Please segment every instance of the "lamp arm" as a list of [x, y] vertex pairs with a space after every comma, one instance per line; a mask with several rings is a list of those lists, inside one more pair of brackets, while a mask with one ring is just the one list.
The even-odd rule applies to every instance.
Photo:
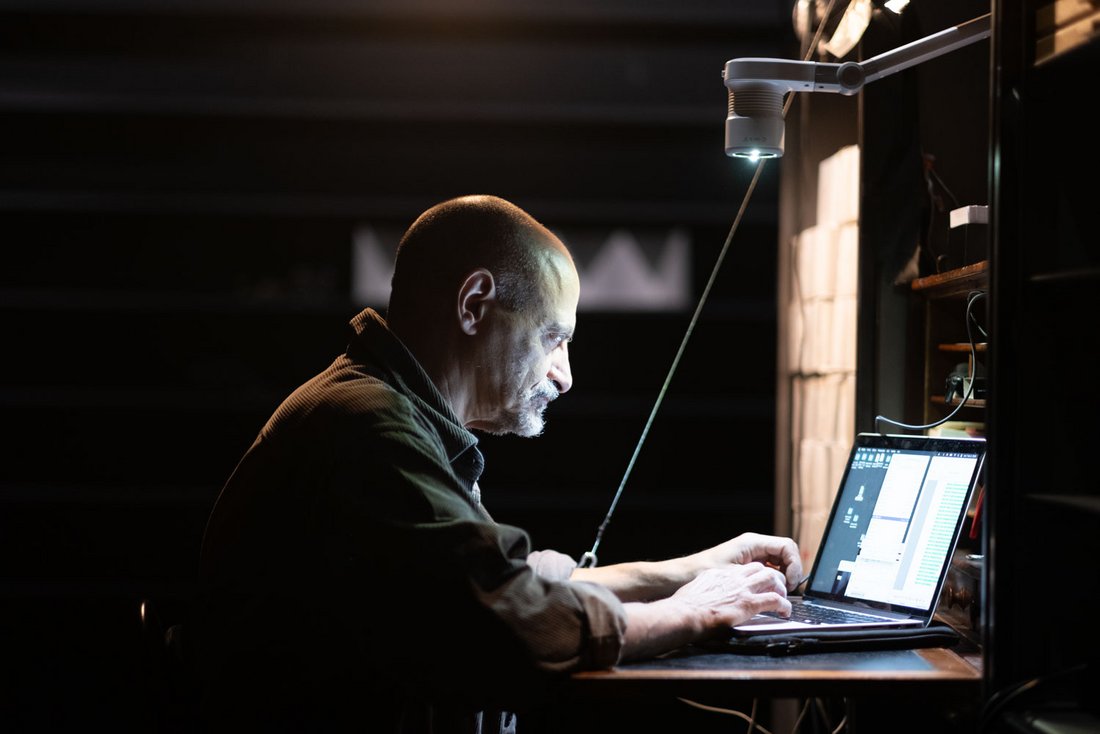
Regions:
[[726, 85], [732, 89], [743, 83], [764, 83], [783, 92], [809, 91], [832, 92], [848, 95], [856, 94], [865, 84], [898, 72], [989, 37], [991, 32], [991, 15], [987, 14], [896, 48], [860, 62], [830, 63], [764, 58], [740, 58], [727, 61], [723, 74]]
[[791, 92], [832, 92], [847, 95], [856, 94], [866, 84], [988, 37], [991, 32], [990, 13], [944, 30], [860, 62], [826, 63], [768, 58], [740, 58], [727, 61], [723, 71], [724, 84], [728, 89], [728, 114], [726, 120], [725, 150], [727, 155], [753, 159], [782, 157], [784, 144], [784, 96]]
[[987, 13], [974, 19], [896, 48], [858, 63], [864, 74], [863, 83], [868, 83], [953, 51], [989, 37], [991, 33], [991, 14]]

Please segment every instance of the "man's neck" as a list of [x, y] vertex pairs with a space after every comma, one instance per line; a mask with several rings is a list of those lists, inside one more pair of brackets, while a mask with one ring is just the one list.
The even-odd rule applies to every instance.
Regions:
[[391, 330], [403, 343], [427, 374], [445, 401], [450, 407], [462, 425], [467, 425], [472, 402], [472, 393], [467, 387], [470, 383], [463, 369], [466, 360], [449, 344], [447, 336], [426, 330], [410, 329], [406, 332], [399, 324], [396, 330], [391, 325]]

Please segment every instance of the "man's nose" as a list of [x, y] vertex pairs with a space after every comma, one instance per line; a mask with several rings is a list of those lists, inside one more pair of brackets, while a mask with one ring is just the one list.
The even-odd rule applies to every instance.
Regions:
[[571, 372], [568, 353], [567, 343], [563, 343], [559, 348], [555, 349], [552, 357], [550, 369], [547, 376], [557, 387], [559, 393], [566, 393], [571, 387], [573, 382]]

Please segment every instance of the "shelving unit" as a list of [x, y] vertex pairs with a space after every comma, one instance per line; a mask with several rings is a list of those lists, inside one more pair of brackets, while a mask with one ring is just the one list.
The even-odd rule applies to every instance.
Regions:
[[[987, 409], [991, 444], [987, 470], [993, 487], [987, 513], [987, 629], [984, 643], [987, 696], [1001, 694], [1028, 680], [1033, 690], [987, 729], [992, 732], [1070, 731], [1067, 716], [1077, 731], [1100, 731], [1100, 713], [1094, 696], [1100, 647], [1091, 600], [1098, 581], [1100, 489], [1093, 464], [1100, 431], [1095, 415], [1100, 404], [1094, 324], [1100, 279], [1100, 228], [1095, 217], [1100, 185], [1090, 174], [1100, 163], [1094, 121], [1074, 104], [1056, 106], [1080, 93], [1100, 65], [1100, 36], [1095, 32], [1098, 7], [1093, 1], [1035, 0], [1021, 3], [996, 0], [993, 5], [995, 86], [992, 91], [992, 190], [990, 389], [996, 400]], [[1035, 590], [1034, 578], [1056, 591], [1057, 624], [1035, 625], [1054, 600]], [[1034, 550], [1052, 547], [1071, 563], [1050, 563]], [[1064, 24], [1073, 43], [1051, 45]], [[1076, 33], [1080, 19], [1084, 19], [1087, 33]], [[1053, 154], [1049, 142], [1056, 140], [1059, 153]]]
[[[856, 422], [858, 430], [878, 430], [877, 415], [912, 424], [934, 422], [958, 405], [944, 399], [946, 377], [957, 363], [970, 359], [965, 310], [967, 293], [978, 289], [989, 294], [975, 306], [988, 337], [975, 333], [977, 360], [988, 369], [988, 396], [968, 402], [956, 417], [984, 426], [988, 449], [980, 539], [963, 536], [964, 552], [983, 558], [975, 616], [967, 617], [957, 605], [947, 611], [978, 626], [984, 703], [995, 703], [979, 729], [990, 733], [1100, 731], [1100, 710], [1096, 698], [1100, 643], [1092, 599], [1100, 579], [1100, 485], [1095, 468], [1096, 445], [1100, 445], [1100, 361], [1097, 357], [1095, 316], [1100, 310], [1100, 231], [1098, 217], [1100, 153], [1095, 119], [1081, 103], [1100, 65], [1100, 4], [1095, 0], [1040, 0], [979, 2], [936, 0], [909, 6], [902, 22], [874, 13], [858, 50], [864, 59], [990, 11], [993, 25], [989, 44], [973, 46], [866, 86], [859, 94], [860, 198], [860, 252]], [[811, 95], [812, 113], [802, 110], [801, 128], [788, 125], [790, 180], [805, 181], [815, 159], [805, 151], [846, 121]], [[988, 220], [953, 236], [941, 219], [948, 208], [987, 206]], [[784, 202], [790, 212], [805, 204], [792, 184]], [[934, 191], [926, 174], [932, 163], [946, 185]]]
[[[989, 346], [972, 322], [968, 335], [966, 306], [968, 297], [975, 292], [989, 292], [989, 260], [984, 260], [960, 268], [916, 279], [910, 283], [912, 293], [920, 299], [924, 325], [921, 351], [924, 357], [922, 375], [922, 424], [932, 423], [944, 417], [958, 405], [965, 390], [961, 389], [951, 400], [947, 399], [946, 379], [964, 360], [966, 373], [971, 377], [984, 375], [984, 363]], [[958, 420], [967, 422], [972, 432], [984, 434], [984, 415], [980, 413], [986, 406], [986, 399], [973, 396], [964, 405], [965, 417], [960, 410]], [[978, 359], [977, 367], [972, 361], [970, 337], [976, 338], [972, 349]]]
[[[981, 541], [972, 553], [983, 558], [979, 612], [983, 701], [1001, 701], [997, 713], [982, 724], [985, 732], [1067, 731], [1064, 717], [1053, 727], [1051, 712], [1069, 715], [1081, 731], [1100, 730], [1100, 713], [1093, 698], [1100, 640], [1089, 599], [1100, 580], [1098, 567], [1100, 495], [1093, 459], [1100, 436], [1100, 388], [1094, 324], [1100, 281], [1100, 239], [1095, 217], [1100, 185], [1089, 173], [1100, 166], [1094, 121], [1067, 101], [1077, 97], [1100, 65], [1100, 34], [1096, 34], [1097, 3], [1030, 0], [1022, 3], [995, 0], [989, 61], [989, 118], [984, 140], [962, 108], [965, 97], [942, 75], [915, 95], [952, 125], [884, 135], [871, 134], [895, 120], [892, 106], [904, 109], [904, 94], [869, 87], [864, 93], [864, 154], [869, 163], [901, 160], [908, 141], [928, 150], [950, 135], [983, 156], [987, 190], [980, 189], [973, 166], [966, 177], [973, 190], [963, 194], [958, 179], [949, 179], [961, 202], [989, 202], [988, 251], [973, 263], [953, 252], [948, 269], [911, 280], [903, 296], [882, 249], [894, 232], [913, 225], [895, 201], [877, 193], [906, 185], [882, 173], [864, 182], [862, 259], [860, 401], [857, 411], [864, 425], [874, 412], [902, 411], [914, 423], [942, 419], [958, 402], [944, 400], [945, 381], [954, 366], [970, 359], [965, 309], [968, 292], [986, 291], [979, 318], [989, 336], [975, 335], [977, 361], [987, 368], [988, 394], [984, 400], [971, 400], [955, 417], [983, 425], [988, 441]], [[1074, 8], [1076, 23], [1085, 18], [1089, 29], [1050, 54], [1050, 30], [1041, 23]], [[1056, 606], [1057, 624], [1035, 624]], [[1027, 683], [1028, 696], [1008, 695]], [[961, 609], [948, 607], [958, 620]]]
[[[782, 259], [790, 239], [806, 227], [807, 212], [814, 212], [814, 166], [849, 132], [857, 132], [860, 158], [858, 301], [854, 420], [856, 431], [907, 432], [876, 420], [879, 416], [908, 424], [926, 424], [947, 415], [955, 407], [945, 403], [945, 380], [957, 363], [971, 360], [966, 313], [968, 293], [989, 290], [988, 225], [975, 221], [962, 230], [950, 227], [952, 210], [968, 205], [988, 205], [988, 130], [989, 44], [978, 44], [866, 86], [859, 94], [859, 107], [845, 107], [829, 95], [798, 95], [786, 119], [787, 149], [783, 164], [791, 174], [784, 179], [780, 273], [791, 272], [793, 264]], [[900, 19], [876, 8], [857, 53], [865, 59], [988, 12], [988, 3], [944, 0], [911, 5]], [[981, 666], [982, 567], [980, 533], [970, 538], [970, 521], [960, 545], [947, 598], [940, 600], [944, 616], [968, 637], [970, 659]], [[798, 475], [785, 478], [780, 470], [777, 512], [790, 507], [793, 531], [800, 531]], [[779, 464], [794, 467], [799, 412], [792, 409], [787, 423], [780, 421]], [[985, 425], [991, 398], [970, 399], [954, 418], [977, 427]], [[977, 362], [988, 361], [992, 340], [975, 330]], [[976, 320], [985, 327], [988, 296], [974, 305]], [[931, 196], [930, 168], [939, 176], [938, 200]], [[780, 345], [788, 345], [792, 320], [781, 320], [788, 330]], [[783, 454], [783, 438], [791, 443]], [[781, 304], [785, 282], [780, 281]]]

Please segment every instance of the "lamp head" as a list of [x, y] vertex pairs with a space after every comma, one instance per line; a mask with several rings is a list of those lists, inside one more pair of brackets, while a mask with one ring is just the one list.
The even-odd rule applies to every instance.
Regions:
[[799, 91], [825, 91], [854, 94], [864, 82], [858, 64], [827, 64], [776, 59], [741, 58], [727, 61], [723, 73], [729, 100], [725, 132], [725, 151], [728, 156], [754, 159], [782, 157], [784, 150], [784, 98], [787, 93]]
[[728, 84], [728, 112], [725, 128], [725, 151], [728, 156], [746, 158], [754, 161], [764, 158], [778, 158], [784, 154], [784, 124], [782, 107], [785, 90], [774, 84], [764, 81], [748, 81]]

